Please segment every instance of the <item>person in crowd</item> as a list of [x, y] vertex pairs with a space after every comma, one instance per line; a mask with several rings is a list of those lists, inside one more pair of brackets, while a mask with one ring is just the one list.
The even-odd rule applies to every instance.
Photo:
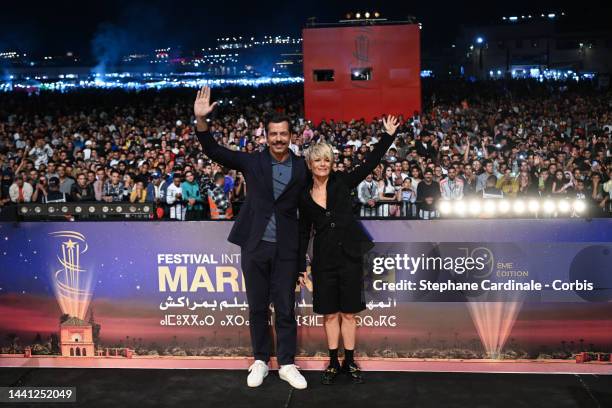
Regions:
[[485, 187], [482, 191], [482, 197], [486, 199], [491, 198], [503, 198], [504, 194], [502, 190], [496, 186], [498, 181], [496, 175], [489, 175], [486, 182]]
[[448, 169], [448, 173], [447, 177], [443, 179], [439, 182], [441, 191], [441, 198], [447, 200], [459, 200], [463, 199], [463, 186], [464, 184], [462, 179], [457, 177], [457, 173], [455, 168], [452, 167]]
[[377, 215], [376, 208], [377, 203], [378, 199], [378, 184], [374, 181], [372, 172], [366, 176], [366, 178], [357, 186], [358, 196], [359, 201], [361, 204], [361, 208], [360, 215], [363, 217], [372, 217]]
[[384, 202], [393, 203], [398, 202], [398, 189], [393, 181], [393, 168], [389, 166], [385, 168], [384, 177], [378, 181], [378, 191], [379, 195], [377, 201], [380, 203], [378, 207], [378, 215], [383, 216], [399, 216], [399, 205], [393, 204], [387, 204]]
[[[351, 210], [351, 191], [371, 174], [393, 142], [393, 137], [399, 125], [398, 119], [392, 115], [383, 120], [385, 132], [364, 163], [351, 172], [332, 172], [333, 151], [328, 143], [319, 143], [309, 147], [305, 154], [305, 160], [312, 174], [312, 178], [300, 196], [300, 220], [299, 261], [301, 265], [302, 276], [300, 280], [301, 285], [305, 285], [306, 253], [312, 229], [314, 231], [313, 252], [311, 262], [311, 269], [313, 281], [313, 312], [324, 315], [324, 324], [330, 360], [321, 378], [322, 384], [333, 384], [339, 372], [345, 372], [355, 384], [363, 382], [361, 371], [354, 359], [357, 323], [354, 315], [365, 309], [365, 302], [363, 296], [363, 263], [362, 256], [373, 247], [372, 241], [354, 217]], [[341, 366], [338, 357], [338, 350], [341, 337], [344, 348], [344, 360]]]
[[151, 175], [150, 180], [146, 188], [146, 201], [149, 202], [159, 204], [162, 197], [160, 185], [161, 183], [161, 173], [156, 172]]
[[220, 171], [213, 176], [214, 186], [208, 193], [208, 199], [211, 219], [214, 220], [229, 219], [233, 218], [233, 212], [228, 192], [225, 189], [225, 176]]
[[105, 182], [102, 195], [103, 201], [110, 202], [118, 202], [123, 201], [124, 195], [124, 185], [120, 180], [120, 175], [118, 170], [111, 170], [111, 178]]
[[441, 196], [440, 184], [433, 180], [433, 171], [431, 168], [427, 168], [424, 173], [424, 179], [419, 184], [417, 188], [417, 202], [418, 218], [427, 220], [439, 217], [439, 215], [436, 207], [437, 203]]
[[172, 183], [169, 184], [166, 193], [166, 203], [169, 207], [169, 218], [172, 220], [184, 221], [187, 208], [185, 204], [185, 201], [181, 184], [182, 174], [178, 172], [174, 172], [172, 179]]
[[48, 190], [47, 194], [43, 198], [43, 204], [52, 203], [57, 203], [68, 202], [71, 200], [70, 195], [60, 191], [60, 181], [59, 177], [53, 177], [49, 178], [48, 185]]
[[38, 169], [42, 165], [48, 163], [49, 158], [53, 156], [54, 151], [44, 139], [41, 137], [36, 139], [35, 146], [29, 151], [28, 155], [34, 159], [34, 166]]
[[[95, 193], [93, 187], [87, 180], [85, 173], [81, 173], [77, 175], [77, 181], [72, 185], [70, 194], [72, 201], [79, 202], [88, 202], [96, 200]], [[61, 180], [60, 183], [61, 186]]]
[[494, 166], [492, 161], [487, 159], [483, 164], [483, 172], [477, 176], [477, 180], [476, 185], [475, 192], [478, 193], [482, 192], [486, 186], [488, 180], [491, 175], [494, 175]]
[[61, 165], [57, 167], [57, 174], [60, 181], [60, 191], [66, 194], [71, 194], [72, 188], [76, 181], [72, 178], [71, 174], [67, 173], [66, 166]]
[[403, 182], [401, 188], [399, 192], [399, 199], [402, 203], [401, 210], [401, 215], [405, 217], [412, 217], [412, 218], [416, 216], [416, 209], [415, 205], [417, 197], [416, 191], [412, 187], [411, 177], [407, 177]]
[[203, 199], [200, 193], [200, 187], [196, 181], [193, 171], [189, 170], [185, 172], [185, 179], [181, 186], [183, 195], [183, 199], [187, 202], [186, 214], [185, 219], [189, 221], [201, 219], [203, 207], [202, 206]]
[[145, 189], [143, 181], [139, 179], [134, 185], [134, 187], [130, 193], [129, 200], [129, 202], [134, 203], [143, 203], [147, 201], [147, 189]]
[[14, 183], [10, 186], [9, 193], [11, 202], [16, 203], [26, 203], [31, 201], [32, 196], [33, 192], [33, 188], [31, 184], [25, 181], [25, 177], [21, 174], [16, 176]]

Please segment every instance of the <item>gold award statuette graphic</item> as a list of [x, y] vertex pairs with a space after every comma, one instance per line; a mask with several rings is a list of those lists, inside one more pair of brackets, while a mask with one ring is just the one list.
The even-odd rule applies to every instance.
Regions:
[[91, 296], [92, 273], [81, 267], [81, 256], [87, 252], [88, 246], [84, 235], [75, 231], [58, 231], [48, 234], [55, 238], [59, 238], [61, 243], [57, 256], [60, 268], [53, 271], [52, 276], [53, 285], [56, 297], [63, 313], [80, 319], [84, 319], [87, 312]]

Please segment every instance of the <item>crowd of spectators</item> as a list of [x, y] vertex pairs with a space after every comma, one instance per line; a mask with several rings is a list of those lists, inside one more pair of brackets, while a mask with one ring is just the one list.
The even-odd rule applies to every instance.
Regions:
[[[612, 187], [612, 93], [591, 83], [516, 81], [425, 81], [422, 111], [402, 119], [394, 142], [381, 163], [354, 191], [355, 211], [362, 216], [407, 217], [425, 219], [438, 217], [437, 201], [475, 197], [490, 198], [546, 196], [587, 200], [593, 216], [610, 215]], [[108, 90], [81, 90], [64, 93], [42, 92], [37, 94], [11, 93], [0, 94], [0, 212], [20, 202], [151, 202], [158, 209], [154, 217], [175, 220], [232, 219], [249, 190], [240, 172], [224, 168], [208, 160], [194, 134], [192, 109], [195, 89], [138, 91]], [[326, 121], [316, 125], [303, 119], [303, 87], [295, 86], [213, 89], [213, 99], [221, 103], [210, 120], [211, 132], [218, 142], [231, 149], [252, 152], [265, 148], [266, 118], [273, 113], [283, 113], [292, 118], [291, 150], [299, 156], [308, 145], [323, 141], [333, 144], [336, 171], [350, 171], [361, 163], [377, 141], [382, 128], [381, 120]]]

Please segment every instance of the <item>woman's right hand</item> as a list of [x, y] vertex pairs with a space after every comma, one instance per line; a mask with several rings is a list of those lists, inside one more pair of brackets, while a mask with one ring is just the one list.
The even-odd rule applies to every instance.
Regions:
[[300, 287], [306, 287], [306, 279], [305, 281], [306, 272], [301, 272], [299, 275], [298, 280], [298, 284], [299, 282]]

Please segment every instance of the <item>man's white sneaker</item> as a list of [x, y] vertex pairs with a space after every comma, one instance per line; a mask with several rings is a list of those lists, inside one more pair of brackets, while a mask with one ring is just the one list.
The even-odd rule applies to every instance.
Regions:
[[287, 381], [291, 386], [297, 389], [303, 389], [307, 388], [307, 383], [305, 379], [298, 370], [298, 367], [294, 364], [288, 364], [286, 365], [282, 365], [279, 371], [279, 377], [283, 380]]
[[261, 385], [264, 379], [268, 374], [268, 364], [261, 360], [255, 360], [255, 362], [248, 368], [249, 374], [247, 378], [247, 383], [249, 387], [257, 387]]

